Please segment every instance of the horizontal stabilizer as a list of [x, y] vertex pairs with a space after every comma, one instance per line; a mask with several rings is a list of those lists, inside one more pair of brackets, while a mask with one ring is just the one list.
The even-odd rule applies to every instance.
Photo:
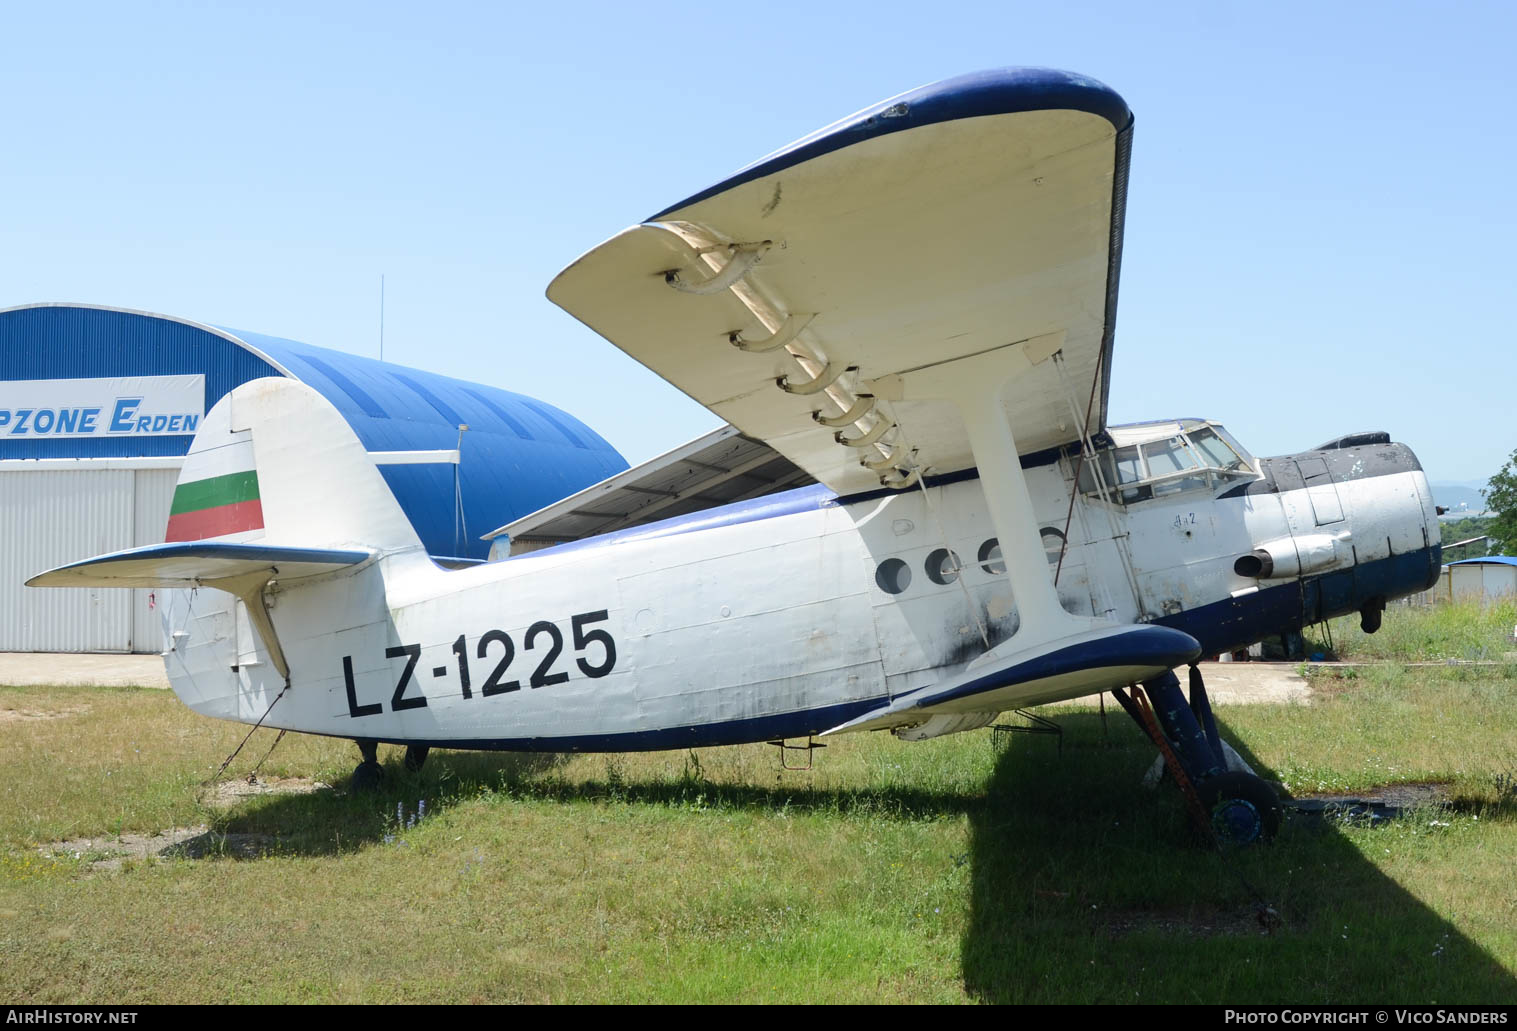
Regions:
[[948, 681], [904, 694], [885, 705], [830, 730], [826, 734], [891, 728], [922, 723], [933, 715], [972, 712], [995, 712], [1081, 696], [1139, 682], [1195, 660], [1202, 648], [1192, 636], [1176, 629], [1149, 624], [1096, 628], [974, 664]]
[[149, 546], [112, 553], [63, 566], [34, 576], [25, 583], [32, 587], [192, 588], [231, 578], [266, 572], [269, 578], [292, 579], [333, 572], [368, 561], [373, 553], [366, 550], [341, 550], [194, 541]]

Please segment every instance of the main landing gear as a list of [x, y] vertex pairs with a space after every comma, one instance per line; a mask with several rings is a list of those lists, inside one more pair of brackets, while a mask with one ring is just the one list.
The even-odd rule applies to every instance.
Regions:
[[1199, 827], [1213, 835], [1222, 846], [1248, 845], [1271, 839], [1279, 829], [1282, 814], [1278, 797], [1268, 783], [1247, 769], [1229, 768], [1229, 751], [1220, 738], [1199, 668], [1190, 666], [1190, 695], [1188, 701], [1172, 671], [1133, 687], [1131, 695], [1119, 688], [1113, 694], [1159, 749], [1172, 776], [1181, 787]]
[[[380, 789], [384, 780], [384, 771], [377, 759], [377, 741], [370, 739], [356, 739], [362, 760], [353, 772], [350, 782], [350, 792], [356, 794], [372, 793]], [[407, 770], [414, 773], [420, 771], [431, 749], [427, 746], [412, 745], [407, 747], [403, 763]]]
[[378, 791], [383, 782], [384, 772], [377, 760], [377, 741], [370, 739], [356, 739], [362, 758], [360, 764], [355, 768], [350, 781], [350, 794], [366, 794]]

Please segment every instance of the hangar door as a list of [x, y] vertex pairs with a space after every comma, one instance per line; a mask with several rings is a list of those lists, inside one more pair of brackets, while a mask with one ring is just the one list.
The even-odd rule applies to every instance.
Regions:
[[0, 467], [0, 641], [0, 651], [59, 652], [160, 652], [161, 631], [150, 592], [102, 589], [29, 589], [23, 581], [43, 570], [99, 554], [162, 541], [177, 470], [171, 469], [102, 469], [19, 471]]

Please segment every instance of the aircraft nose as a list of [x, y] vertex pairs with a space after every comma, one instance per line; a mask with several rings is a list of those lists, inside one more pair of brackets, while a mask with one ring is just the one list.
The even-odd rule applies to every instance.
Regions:
[[[1380, 626], [1380, 613], [1388, 601], [1420, 592], [1436, 584], [1441, 568], [1441, 541], [1437, 510], [1427, 478], [1414, 452], [1402, 443], [1380, 442], [1321, 452], [1321, 460], [1351, 520], [1348, 528], [1354, 565], [1344, 597], [1333, 598], [1328, 583], [1323, 583], [1322, 607], [1333, 616], [1359, 610], [1364, 630], [1371, 633]], [[1308, 493], [1321, 491], [1321, 486], [1306, 482]]]
[[1441, 549], [1437, 514], [1424, 470], [1409, 446], [1389, 441], [1388, 434], [1354, 434], [1312, 451], [1264, 460], [1265, 472], [1279, 493], [1288, 535], [1261, 542], [1233, 564], [1236, 575], [1266, 579], [1301, 578], [1304, 622], [1309, 623], [1360, 611], [1365, 629], [1373, 633], [1386, 602], [1425, 590], [1436, 582], [1441, 568]]

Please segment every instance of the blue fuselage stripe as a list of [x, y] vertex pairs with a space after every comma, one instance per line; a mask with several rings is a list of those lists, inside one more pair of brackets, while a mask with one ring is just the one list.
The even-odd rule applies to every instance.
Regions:
[[616, 752], [651, 751], [739, 744], [816, 735], [887, 704], [889, 699], [883, 696], [806, 710], [707, 724], [642, 731], [560, 737], [420, 740], [415, 738], [379, 739], [388, 743], [466, 750], [539, 752]]
[[1268, 587], [1240, 597], [1226, 599], [1155, 620], [1158, 624], [1182, 630], [1200, 641], [1204, 654], [1210, 655], [1240, 648], [1275, 635], [1357, 611], [1380, 600], [1406, 596], [1431, 587], [1437, 581], [1441, 567], [1441, 545], [1432, 546], [1360, 564], [1349, 568]]

